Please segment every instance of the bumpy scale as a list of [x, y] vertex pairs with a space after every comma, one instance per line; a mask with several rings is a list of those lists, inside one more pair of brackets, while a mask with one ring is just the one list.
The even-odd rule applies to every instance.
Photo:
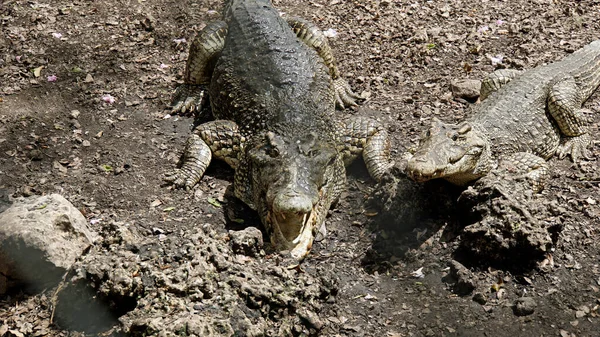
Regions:
[[294, 258], [301, 259], [308, 254], [317, 231], [323, 226], [327, 212], [340, 195], [345, 183], [345, 164], [362, 155], [372, 176], [378, 181], [391, 166], [387, 131], [375, 121], [360, 116], [339, 121], [335, 118], [335, 108], [355, 105], [358, 97], [340, 75], [325, 36], [315, 25], [298, 18], [283, 19], [268, 0], [232, 0], [225, 3], [224, 20], [209, 24], [200, 32], [192, 43], [185, 73], [185, 83], [177, 89], [172, 102], [173, 112], [180, 113], [199, 110], [206, 101], [207, 91], [215, 121], [199, 125], [187, 142], [181, 167], [168, 174], [165, 179], [178, 187], [190, 188], [197, 184], [213, 157], [224, 160], [235, 169], [234, 186], [235, 195], [258, 212], [276, 248], [289, 251]]
[[547, 159], [556, 154], [560, 158], [570, 155], [576, 164], [582, 158], [589, 158], [591, 138], [586, 128], [588, 122], [584, 116], [590, 110], [582, 109], [582, 105], [600, 85], [600, 41], [595, 41], [558, 62], [522, 72], [511, 70], [498, 70], [491, 74], [483, 81], [481, 91], [482, 102], [464, 122], [458, 125], [447, 124], [435, 119], [431, 127], [421, 140], [419, 147], [407, 165], [407, 173], [418, 182], [441, 177], [456, 184], [466, 184], [486, 174], [500, 164], [513, 168], [514, 172], [529, 179], [535, 191], [541, 190], [548, 175]]

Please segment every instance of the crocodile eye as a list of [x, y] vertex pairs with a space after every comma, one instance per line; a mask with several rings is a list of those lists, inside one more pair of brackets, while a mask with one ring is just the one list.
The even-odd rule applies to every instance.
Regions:
[[459, 136], [457, 133], [452, 133], [450, 137], [453, 140], [451, 141], [455, 141], [458, 140]]
[[320, 153], [320, 151], [318, 150], [310, 150], [307, 155], [312, 158], [317, 157]]

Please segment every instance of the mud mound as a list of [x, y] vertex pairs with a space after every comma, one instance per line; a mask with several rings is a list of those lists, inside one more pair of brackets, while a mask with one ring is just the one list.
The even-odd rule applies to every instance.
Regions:
[[[122, 224], [114, 223], [110, 232], [104, 233], [104, 242], [93, 249], [75, 266], [64, 288], [59, 294], [56, 312], [57, 322], [65, 328], [96, 333], [106, 329], [111, 315], [122, 323], [122, 332], [132, 336], [164, 335], [195, 336], [315, 336], [325, 323], [318, 317], [323, 303], [335, 301], [337, 282], [333, 274], [322, 268], [289, 264], [278, 256], [265, 256], [264, 252], [257, 258], [233, 254], [229, 234], [216, 232], [209, 224], [199, 225], [196, 229], [180, 233], [177, 237], [158, 242], [140, 239]], [[103, 309], [98, 313], [97, 308], [110, 308], [110, 314]]]

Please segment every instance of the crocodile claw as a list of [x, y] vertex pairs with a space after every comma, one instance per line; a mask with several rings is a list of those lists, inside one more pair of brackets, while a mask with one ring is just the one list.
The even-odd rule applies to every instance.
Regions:
[[592, 160], [591, 152], [588, 148], [591, 142], [591, 136], [587, 133], [581, 135], [573, 137], [569, 137], [562, 146], [558, 148], [557, 153], [558, 157], [562, 159], [569, 155], [574, 163], [578, 163], [581, 157], [587, 160]]
[[351, 90], [349, 85], [344, 79], [340, 77], [334, 81], [335, 97], [336, 107], [340, 109], [345, 109], [346, 106], [354, 106], [358, 105], [357, 101], [363, 99]]
[[206, 102], [204, 92], [205, 94], [204, 88], [200, 86], [196, 85], [187, 84], [183, 84], [177, 88], [174, 94], [170, 105], [172, 109], [173, 113], [191, 114], [195, 111], [200, 111], [203, 106]]
[[193, 186], [197, 184], [200, 179], [197, 175], [190, 171], [185, 169], [176, 169], [172, 171], [167, 173], [166, 173], [163, 179], [166, 182], [173, 185], [178, 188], [183, 188], [189, 191]]

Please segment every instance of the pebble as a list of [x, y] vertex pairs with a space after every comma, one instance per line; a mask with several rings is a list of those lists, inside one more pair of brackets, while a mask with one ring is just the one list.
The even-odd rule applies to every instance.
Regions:
[[525, 316], [533, 314], [537, 305], [533, 298], [529, 297], [521, 297], [515, 301], [515, 303], [513, 307], [513, 311], [515, 315], [520, 316]]
[[239, 231], [229, 231], [229, 235], [231, 239], [232, 247], [233, 251], [237, 254], [241, 254], [249, 256], [258, 256], [260, 251], [263, 247], [263, 243], [262, 232], [258, 229], [254, 227], [248, 227], [243, 230]]
[[454, 283], [454, 292], [460, 295], [466, 295], [472, 292], [476, 287], [476, 279], [471, 271], [457, 261], [454, 260], [450, 262], [450, 272], [446, 281], [449, 282]]
[[474, 301], [482, 305], [484, 305], [487, 303], [487, 299], [486, 299], [485, 295], [479, 292], [476, 292], [473, 297], [473, 301]]
[[457, 98], [473, 99], [479, 97], [480, 93], [481, 85], [481, 81], [477, 80], [469, 79], [462, 79], [460, 80], [453, 80], [451, 84], [451, 89], [454, 97]]

